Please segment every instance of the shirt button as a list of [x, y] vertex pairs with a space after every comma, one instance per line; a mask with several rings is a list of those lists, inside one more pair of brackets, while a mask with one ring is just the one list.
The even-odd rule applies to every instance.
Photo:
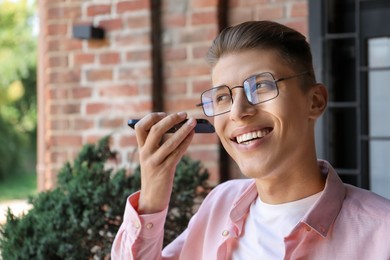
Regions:
[[325, 228], [321, 225], [319, 228], [322, 233], [326, 232], [325, 231]]
[[152, 229], [154, 225], [152, 224], [154, 223], [148, 223], [146, 226], [147, 229]]
[[222, 233], [222, 235], [226, 237], [227, 236], [229, 235], [229, 231], [228, 230], [224, 230]]
[[136, 229], [138, 229], [142, 226], [137, 222], [134, 222], [133, 224]]
[[308, 226], [306, 226], [306, 231], [309, 232], [311, 231], [311, 228]]

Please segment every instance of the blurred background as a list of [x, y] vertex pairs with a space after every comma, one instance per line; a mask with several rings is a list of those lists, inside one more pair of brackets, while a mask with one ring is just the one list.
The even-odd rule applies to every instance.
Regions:
[[[186, 110], [191, 116], [204, 117], [201, 110], [195, 107], [202, 91], [210, 86], [210, 71], [204, 59], [207, 49], [218, 32], [228, 26], [250, 20], [274, 20], [292, 27], [307, 36], [313, 51], [317, 80], [326, 84], [330, 93], [329, 108], [317, 125], [318, 157], [331, 161], [344, 181], [376, 192], [390, 199], [390, 173], [385, 163], [390, 157], [390, 110], [387, 104], [390, 97], [390, 2], [386, 0], [255, 0], [126, 0], [98, 1], [54, 0], [50, 1], [0, 0], [0, 193], [0, 200], [19, 198], [55, 187], [57, 173], [64, 163], [73, 159], [84, 144], [93, 143], [106, 135], [112, 135], [112, 148], [118, 152], [117, 166], [134, 169], [138, 158], [134, 133], [125, 125], [128, 119], [141, 117], [152, 111], [164, 111], [171, 113]], [[197, 135], [188, 153], [193, 159], [201, 161], [210, 172], [210, 182], [215, 184], [229, 179], [242, 177], [221, 146], [215, 135]]]
[[0, 134], [0, 202], [12, 199], [24, 199], [29, 195], [36, 193], [37, 181], [36, 171], [37, 129], [37, 76], [37, 48], [38, 34], [37, 11], [36, 4], [32, 1], [0, 1]]

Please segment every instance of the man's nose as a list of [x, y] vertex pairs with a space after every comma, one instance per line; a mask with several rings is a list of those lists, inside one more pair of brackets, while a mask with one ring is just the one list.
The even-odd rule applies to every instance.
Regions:
[[242, 119], [244, 117], [249, 116], [254, 114], [256, 109], [255, 108], [252, 104], [250, 104], [245, 94], [244, 89], [240, 88], [242, 89], [235, 89], [234, 93], [232, 96], [233, 103], [232, 104], [230, 114], [230, 119], [234, 121]]

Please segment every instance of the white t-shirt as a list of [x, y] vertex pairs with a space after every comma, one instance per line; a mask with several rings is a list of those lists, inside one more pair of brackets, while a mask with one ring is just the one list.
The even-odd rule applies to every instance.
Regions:
[[238, 245], [232, 254], [232, 259], [236, 260], [267, 259], [284, 259], [285, 251], [284, 239], [300, 221], [320, 196], [322, 192], [320, 192], [309, 197], [299, 200], [287, 203], [279, 204], [267, 204], [263, 202], [258, 198], [252, 204], [248, 216], [246, 220], [244, 229], [241, 236], [238, 241]]

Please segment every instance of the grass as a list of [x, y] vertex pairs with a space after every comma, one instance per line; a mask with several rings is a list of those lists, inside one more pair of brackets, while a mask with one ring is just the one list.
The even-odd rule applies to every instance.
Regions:
[[36, 174], [30, 173], [25, 173], [8, 177], [5, 179], [0, 181], [0, 202], [3, 201], [21, 199], [27, 199], [31, 195], [37, 194], [37, 181]]

